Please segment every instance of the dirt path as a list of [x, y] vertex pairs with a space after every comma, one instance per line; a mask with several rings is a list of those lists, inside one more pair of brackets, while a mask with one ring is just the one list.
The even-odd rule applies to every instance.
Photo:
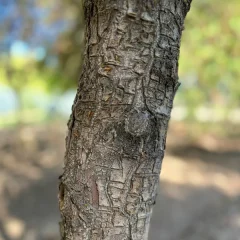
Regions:
[[[150, 233], [150, 240], [240, 240], [240, 145], [239, 140], [219, 139], [209, 136], [205, 136], [204, 141], [191, 141], [182, 130], [178, 132], [173, 127], [168, 138], [168, 147], [162, 170], [159, 194], [154, 210]], [[16, 130], [1, 130], [0, 141], [0, 240], [59, 240], [58, 227], [59, 217], [57, 203], [57, 184], [63, 162], [65, 129], [58, 125], [46, 127], [26, 127]]]

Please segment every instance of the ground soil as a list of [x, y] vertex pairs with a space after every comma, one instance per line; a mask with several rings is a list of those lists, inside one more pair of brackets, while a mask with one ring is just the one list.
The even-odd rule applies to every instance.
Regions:
[[[161, 181], [157, 201], [153, 213], [150, 232], [150, 240], [240, 240], [240, 137], [221, 137], [206, 133], [195, 136], [195, 131], [184, 124], [172, 124], [169, 131], [166, 155], [162, 166]], [[66, 133], [65, 123], [59, 123], [46, 126], [25, 126], [10, 129], [0, 130], [0, 240], [59, 240], [59, 217], [57, 201], [58, 183], [58, 177], [61, 173], [65, 146], [64, 141]]]

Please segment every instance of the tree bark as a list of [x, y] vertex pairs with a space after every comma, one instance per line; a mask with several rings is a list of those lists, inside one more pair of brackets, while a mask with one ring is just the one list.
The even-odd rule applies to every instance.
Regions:
[[59, 204], [62, 218], [61, 227], [61, 235], [63, 240], [146, 240], [148, 236], [149, 223], [153, 206], [155, 202], [160, 170], [165, 148], [167, 129], [175, 93], [179, 85], [178, 80], [178, 60], [181, 34], [183, 29], [184, 19], [190, 7], [191, 0], [86, 0], [84, 5], [86, 24], [86, 45], [83, 69], [79, 82], [78, 91], [73, 105], [72, 112], [68, 125], [69, 131], [66, 141], [66, 151], [64, 172], [60, 179]]

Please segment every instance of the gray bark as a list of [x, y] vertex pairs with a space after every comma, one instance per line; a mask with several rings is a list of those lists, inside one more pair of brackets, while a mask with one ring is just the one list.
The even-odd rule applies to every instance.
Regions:
[[86, 46], [83, 69], [79, 82], [78, 91], [73, 105], [72, 114], [68, 123], [69, 131], [66, 141], [66, 151], [64, 172], [60, 179], [59, 204], [62, 217], [61, 228], [62, 240], [147, 240], [149, 225], [152, 208], [155, 202], [160, 170], [165, 148], [167, 129], [175, 93], [179, 85], [178, 80], [178, 60], [181, 34], [185, 17], [190, 7], [191, 0], [91, 0], [85, 0], [86, 36]]

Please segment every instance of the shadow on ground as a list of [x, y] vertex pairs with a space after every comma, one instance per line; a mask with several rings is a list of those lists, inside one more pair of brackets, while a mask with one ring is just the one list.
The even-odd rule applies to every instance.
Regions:
[[[231, 151], [211, 151], [195, 145], [181, 146], [169, 143], [167, 153], [163, 164], [160, 187], [157, 202], [154, 209], [150, 232], [150, 240], [238, 240], [240, 235], [240, 156], [239, 147]], [[2, 132], [0, 139], [0, 152], [1, 156], [0, 165], [0, 240], [55, 240], [60, 239], [58, 226], [59, 216], [57, 202], [57, 194], [58, 176], [60, 175], [64, 152], [64, 141], [65, 131], [61, 131], [59, 126], [52, 127], [31, 127]], [[170, 135], [169, 139], [178, 137]]]

